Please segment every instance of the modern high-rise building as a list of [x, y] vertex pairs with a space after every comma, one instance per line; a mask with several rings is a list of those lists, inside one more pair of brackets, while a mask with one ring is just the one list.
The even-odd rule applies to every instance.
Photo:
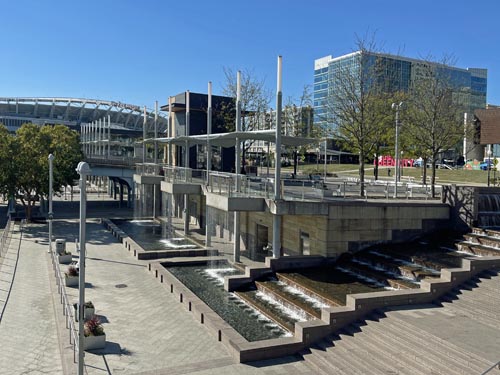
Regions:
[[[363, 72], [369, 72], [373, 75], [366, 82], [383, 82], [385, 89], [389, 91], [408, 91], [413, 83], [429, 71], [429, 62], [405, 57], [378, 53], [358, 51], [338, 57], [328, 56], [315, 60], [314, 73], [314, 118], [315, 124], [323, 122], [323, 125], [334, 126], [334, 124], [324, 124], [325, 118], [329, 118], [326, 112], [329, 106], [325, 105], [329, 96], [336, 88], [339, 72], [348, 70]], [[471, 68], [465, 69], [451, 66], [435, 64], [433, 67], [435, 72], [444, 76], [448, 79], [453, 91], [453, 102], [463, 104], [464, 111], [472, 115], [474, 109], [486, 108], [487, 74], [487, 69]]]

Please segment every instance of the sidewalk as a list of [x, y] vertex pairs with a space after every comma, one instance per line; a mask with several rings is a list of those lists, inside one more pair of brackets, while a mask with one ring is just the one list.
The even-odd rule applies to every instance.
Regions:
[[[46, 261], [48, 244], [43, 241], [35, 242], [39, 226], [28, 227], [20, 240], [21, 235], [16, 224], [8, 252], [0, 269], [1, 279], [5, 281], [7, 276], [11, 278], [12, 288], [0, 324], [0, 374], [10, 375], [15, 374], [33, 374], [37, 373], [56, 374], [62, 373], [61, 357], [59, 349], [54, 312], [49, 284], [49, 272]], [[7, 282], [0, 282], [0, 288], [4, 290], [7, 286]], [[15, 267], [18, 248], [19, 258]]]
[[[85, 353], [85, 374], [163, 374], [167, 375], [194, 374], [201, 375], [236, 374], [243, 375], [316, 374], [314, 370], [296, 356], [247, 364], [236, 364], [224, 347], [170, 292], [166, 286], [157, 282], [146, 270], [147, 261], [137, 261], [96, 219], [87, 219], [86, 301], [93, 301], [106, 333], [107, 344], [106, 349]], [[20, 233], [15, 233], [16, 241], [12, 240], [20, 249], [17, 270], [12, 275], [12, 291], [6, 306], [4, 318], [0, 323], [0, 375], [27, 374], [76, 374], [77, 365], [73, 361], [73, 351], [69, 341], [69, 331], [65, 325], [48, 249], [48, 224], [30, 224], [25, 229], [22, 240], [19, 245]], [[74, 262], [78, 256], [75, 252], [75, 239], [78, 235], [78, 218], [77, 202], [55, 201], [57, 209], [53, 226], [54, 238], [65, 238], [67, 250], [72, 251]], [[124, 207], [119, 209], [114, 201], [96, 201], [89, 204], [88, 217], [102, 217], [133, 216], [133, 211]], [[213, 238], [213, 244], [231, 257], [232, 246]], [[72, 303], [77, 301], [78, 288], [67, 288], [68, 298]], [[13, 266], [16, 257], [9, 253], [4, 263]], [[0, 289], [5, 289], [7, 282], [0, 281]], [[199, 234], [197, 240], [201, 242], [205, 237]], [[7, 276], [1, 275], [0, 280], [9, 280]], [[61, 264], [62, 273], [68, 267]], [[0, 274], [7, 268], [0, 266]]]

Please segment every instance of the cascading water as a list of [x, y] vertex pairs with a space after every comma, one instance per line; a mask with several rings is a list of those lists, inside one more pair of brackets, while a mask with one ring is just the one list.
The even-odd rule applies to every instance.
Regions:
[[481, 227], [500, 227], [500, 194], [480, 194], [478, 202], [478, 225]]
[[115, 224], [141, 246], [145, 251], [158, 250], [180, 249], [195, 248], [198, 247], [185, 238], [171, 237], [171, 232], [168, 228], [168, 224], [164, 222], [162, 223], [158, 223], [150, 219], [140, 219], [136, 220], [112, 220]]
[[225, 263], [217, 262], [213, 261], [211, 265], [201, 265], [166, 267], [172, 274], [210, 307], [215, 312], [220, 316], [244, 337], [250, 341], [270, 339], [279, 337], [290, 336], [290, 333], [283, 329], [279, 326], [246, 303], [234, 293], [226, 292], [223, 287], [224, 277], [230, 275], [243, 274], [240, 270], [229, 266]]

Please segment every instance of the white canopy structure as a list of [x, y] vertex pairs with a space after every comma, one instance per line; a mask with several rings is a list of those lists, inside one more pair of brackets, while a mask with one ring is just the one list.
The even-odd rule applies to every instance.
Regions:
[[[146, 143], [154, 143], [155, 141], [161, 144], [169, 144], [185, 146], [186, 142], [191, 146], [198, 144], [205, 144], [209, 143], [214, 146], [218, 146], [226, 148], [235, 146], [236, 138], [240, 141], [253, 140], [260, 140], [275, 143], [276, 141], [276, 132], [273, 128], [269, 130], [245, 131], [235, 132], [204, 135], [182, 136], [166, 138], [150, 138], [145, 140]], [[317, 143], [318, 139], [288, 136], [282, 135], [281, 140], [282, 145], [291, 146], [300, 146], [313, 143]]]

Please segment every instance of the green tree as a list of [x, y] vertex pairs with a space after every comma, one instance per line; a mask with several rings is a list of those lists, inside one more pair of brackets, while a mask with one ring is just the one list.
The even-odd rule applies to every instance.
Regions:
[[64, 186], [72, 183], [77, 176], [75, 170], [77, 163], [83, 159], [78, 133], [63, 125], [49, 126], [40, 126], [33, 124], [24, 124], [17, 132], [11, 143], [12, 162], [15, 168], [12, 178], [10, 193], [23, 204], [26, 212], [26, 218], [30, 221], [35, 203], [43, 197], [47, 198], [49, 190], [49, 165], [48, 156], [51, 152], [55, 157], [53, 164], [53, 187], [55, 192], [59, 191]]
[[13, 135], [10, 134], [8, 130], [4, 125], [0, 124], [0, 194], [7, 198], [14, 190], [13, 184], [14, 180], [13, 175], [14, 170], [13, 159], [13, 149], [12, 145], [13, 139]]

